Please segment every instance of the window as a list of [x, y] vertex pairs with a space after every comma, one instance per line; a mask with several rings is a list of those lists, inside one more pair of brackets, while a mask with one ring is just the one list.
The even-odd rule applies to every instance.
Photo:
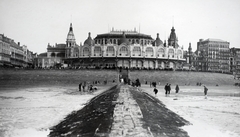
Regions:
[[136, 55], [141, 55], [141, 48], [139, 47], [134, 47], [133, 50], [133, 54]]
[[146, 50], [146, 56], [152, 56], [153, 54], [153, 48], [151, 47], [147, 47]]
[[168, 53], [169, 55], [169, 57], [174, 57], [174, 50], [173, 49], [169, 49]]
[[94, 54], [98, 55], [101, 54], [101, 47], [95, 47], [94, 50]]
[[108, 46], [106, 52], [108, 53], [106, 54], [113, 55], [114, 55], [115, 51], [113, 46]]
[[128, 49], [124, 46], [120, 48], [120, 54], [125, 55], [127, 55], [128, 51]]
[[83, 56], [89, 56], [90, 55], [90, 51], [89, 48], [85, 47], [83, 50]]

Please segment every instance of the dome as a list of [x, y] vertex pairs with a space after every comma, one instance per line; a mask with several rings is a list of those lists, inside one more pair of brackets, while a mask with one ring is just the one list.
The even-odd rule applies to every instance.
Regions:
[[124, 43], [128, 45], [129, 43], [128, 39], [126, 37], [125, 32], [123, 32], [122, 37], [120, 40], [119, 45], [123, 44]]
[[87, 39], [84, 41], [84, 45], [89, 45], [90, 46], [94, 45], [94, 40], [92, 40], [90, 31], [88, 34], [89, 35]]
[[155, 46], [159, 46], [163, 44], [164, 43], [160, 40], [159, 35], [159, 33], [157, 33], [157, 37], [153, 44]]

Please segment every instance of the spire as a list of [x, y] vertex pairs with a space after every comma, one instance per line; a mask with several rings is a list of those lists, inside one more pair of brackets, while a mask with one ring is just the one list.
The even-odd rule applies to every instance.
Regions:
[[70, 27], [69, 31], [73, 31], [72, 24], [73, 23], [70, 23]]
[[67, 45], [67, 47], [71, 47], [76, 45], [75, 38], [73, 31], [72, 23], [70, 23], [70, 26], [66, 41]]

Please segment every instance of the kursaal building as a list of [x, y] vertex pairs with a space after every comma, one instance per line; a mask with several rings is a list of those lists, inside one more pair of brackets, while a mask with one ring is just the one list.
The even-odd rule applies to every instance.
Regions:
[[72, 24], [70, 24], [70, 28], [66, 40], [66, 44], [57, 44], [54, 46], [48, 45], [47, 52], [40, 54], [37, 60], [35, 65], [39, 67], [53, 67], [57, 65], [62, 64], [69, 67], [96, 68], [112, 68], [117, 67], [146, 69], [161, 69], [168, 68], [177, 69], [182, 67], [182, 63], [186, 61], [183, 57], [183, 47], [178, 46], [178, 39], [176, 35], [174, 27], [172, 27], [170, 35], [167, 41], [163, 43], [160, 39], [158, 33], [156, 39], [154, 39], [149, 35], [143, 34], [136, 31], [136, 29], [132, 31], [120, 31], [112, 29], [109, 33], [99, 34], [93, 39], [91, 37], [91, 33], [88, 34], [88, 38], [84, 42], [84, 44], [77, 45], [73, 30]]

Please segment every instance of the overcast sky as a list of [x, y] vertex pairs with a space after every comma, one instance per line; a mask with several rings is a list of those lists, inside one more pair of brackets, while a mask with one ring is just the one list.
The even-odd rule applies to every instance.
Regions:
[[88, 32], [91, 32], [92, 38], [95, 38], [97, 34], [108, 33], [110, 28], [121, 30], [133, 30], [135, 28], [142, 33], [150, 35], [155, 39], [158, 32], [161, 40], [163, 41], [169, 37], [173, 24], [181, 47], [183, 44], [185, 51], [191, 41], [193, 50], [196, 50], [197, 42], [201, 39], [215, 38], [230, 42], [230, 47], [235, 47], [240, 48], [240, 0], [0, 0], [0, 33], [12, 39], [16, 42], [20, 42], [22, 45], [26, 45], [31, 51], [39, 53], [46, 52], [48, 42], [52, 45], [56, 43], [65, 43], [70, 24], [72, 23], [77, 44], [83, 43], [88, 36]]

